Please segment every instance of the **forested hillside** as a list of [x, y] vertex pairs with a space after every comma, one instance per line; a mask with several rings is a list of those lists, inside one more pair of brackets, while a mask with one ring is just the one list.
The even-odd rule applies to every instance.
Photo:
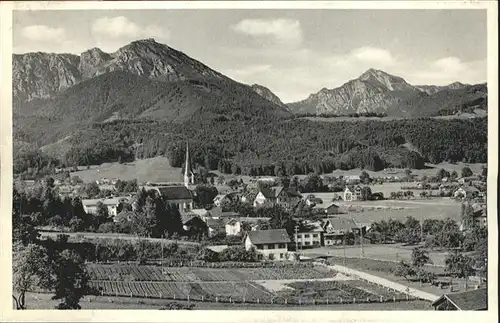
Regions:
[[[464, 120], [441, 120], [428, 118], [387, 121], [317, 123], [306, 120], [273, 120], [258, 117], [247, 120], [219, 120], [216, 127], [213, 123], [192, 121], [178, 124], [146, 120], [140, 121], [116, 121], [94, 124], [68, 138], [66, 146], [71, 148], [62, 151], [51, 164], [77, 165], [96, 164], [113, 161], [121, 161], [158, 156], [167, 156], [174, 167], [182, 166], [186, 139], [189, 140], [193, 161], [196, 165], [219, 170], [225, 173], [256, 175], [305, 174], [312, 172], [324, 173], [337, 169], [362, 168], [379, 171], [385, 167], [422, 168], [426, 160], [433, 163], [463, 161], [473, 163], [483, 163], [487, 161], [487, 118], [479, 118]], [[16, 172], [24, 172], [34, 156], [17, 155]], [[38, 164], [38, 168], [46, 166], [43, 158]], [[409, 143], [413, 149], [408, 150]]]

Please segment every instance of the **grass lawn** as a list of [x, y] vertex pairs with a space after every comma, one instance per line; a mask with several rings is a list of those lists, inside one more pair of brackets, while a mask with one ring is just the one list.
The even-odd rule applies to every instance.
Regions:
[[[383, 303], [357, 304], [327, 305], [319, 305], [315, 306], [311, 305], [293, 306], [274, 305], [266, 304], [236, 304], [205, 302], [188, 302], [195, 305], [194, 310], [298, 310], [305, 310], [309, 311], [314, 310], [336, 310], [340, 311], [349, 310], [355, 311], [362, 310], [432, 310], [430, 303], [423, 301], [413, 301], [409, 302]], [[82, 309], [158, 309], [172, 302], [171, 300], [147, 299], [123, 297], [92, 296], [86, 296], [79, 302]], [[26, 298], [26, 303], [29, 309], [53, 309], [58, 302], [50, 299], [52, 295], [48, 294], [27, 293]], [[175, 301], [186, 305], [187, 301]]]
[[[409, 261], [411, 258], [412, 250], [417, 246], [410, 246], [406, 247], [399, 244], [389, 245], [373, 244], [375, 245], [364, 245], [364, 253], [366, 258], [385, 261], [396, 262], [403, 260]], [[343, 258], [344, 254], [344, 247], [323, 247], [321, 248], [307, 249], [302, 251], [305, 256], [315, 254], [329, 255]], [[444, 261], [447, 253], [443, 252], [436, 252], [430, 251], [429, 255], [435, 266], [444, 266]], [[347, 246], [345, 250], [346, 257], [351, 258], [361, 258], [361, 246]]]
[[[140, 182], [145, 182], [149, 181], [156, 182], [182, 182], [183, 180], [181, 168], [171, 167], [167, 158], [163, 156], [137, 160], [133, 162], [125, 163], [121, 164], [117, 163], [107, 163], [91, 166], [89, 170], [84, 167], [80, 167], [78, 172], [71, 172], [71, 176], [78, 176], [85, 182], [91, 182], [102, 178], [128, 180], [136, 179]], [[437, 165], [427, 164], [427, 169], [417, 170], [412, 170], [413, 174], [419, 176], [425, 175], [430, 176], [436, 175], [439, 169], [443, 168], [451, 172], [455, 170], [460, 174], [462, 168], [466, 166], [470, 167], [474, 174], [481, 174], [481, 167], [485, 164], [470, 164], [458, 163], [456, 164], [442, 163]], [[380, 172], [366, 171], [373, 177], [397, 176], [401, 178], [406, 176], [403, 168], [396, 171], [378, 171]], [[358, 175], [364, 170], [358, 169], [346, 170], [348, 171], [338, 170], [325, 175], [339, 176]], [[241, 178], [246, 182], [250, 181], [250, 176], [241, 175], [221, 174], [226, 179], [237, 178]], [[406, 183], [392, 183], [400, 186]], [[299, 175], [298, 178], [303, 178], [307, 175]], [[219, 175], [217, 170], [212, 172]], [[261, 176], [265, 178], [271, 176]]]
[[78, 176], [85, 182], [91, 182], [105, 178], [112, 179], [129, 180], [136, 179], [139, 183], [148, 181], [157, 182], [183, 182], [182, 169], [180, 168], [171, 167], [167, 158], [165, 157], [155, 157], [153, 158], [143, 159], [132, 162], [120, 164], [118, 163], [107, 163], [87, 169], [71, 173], [71, 176]]

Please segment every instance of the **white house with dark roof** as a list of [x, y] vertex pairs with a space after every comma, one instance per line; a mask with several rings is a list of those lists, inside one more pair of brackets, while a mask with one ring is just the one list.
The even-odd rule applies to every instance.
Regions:
[[345, 218], [329, 218], [324, 221], [322, 227], [324, 231], [323, 236], [325, 246], [343, 244], [344, 239], [345, 235], [359, 229], [358, 225], [354, 221], [353, 219]]
[[95, 214], [97, 213], [99, 202], [106, 206], [108, 210], [108, 214], [114, 218], [117, 214], [117, 209], [120, 203], [123, 202], [129, 203], [130, 199], [129, 197], [115, 197], [117, 198], [103, 199], [82, 199], [82, 204], [84, 211], [88, 214]]
[[323, 241], [323, 235], [322, 237], [324, 231], [320, 223], [314, 222], [310, 222], [312, 223], [307, 223], [296, 232], [295, 236], [295, 240], [298, 245], [302, 247], [318, 247], [322, 245]]
[[261, 230], [251, 231], [246, 234], [245, 241], [245, 246], [246, 250], [249, 250], [254, 247], [256, 251], [261, 254], [263, 258], [271, 260], [286, 260], [288, 249], [288, 245], [291, 241], [285, 229], [277, 229], [275, 230]]
[[291, 189], [286, 189], [282, 186], [274, 186], [276, 187], [264, 188], [260, 189], [253, 201], [253, 207], [265, 206], [280, 205], [286, 208], [292, 207], [298, 203], [302, 199], [302, 195], [295, 191]]

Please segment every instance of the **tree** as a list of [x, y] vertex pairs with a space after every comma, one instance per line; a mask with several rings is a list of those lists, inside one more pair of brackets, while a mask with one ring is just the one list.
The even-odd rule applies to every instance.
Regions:
[[195, 194], [194, 202], [195, 202], [197, 206], [202, 207], [213, 204], [213, 199], [217, 196], [218, 192], [216, 188], [214, 186], [204, 185], [198, 185], [195, 190], [196, 196]]
[[372, 193], [371, 188], [367, 186], [363, 186], [361, 189], [361, 199], [365, 201], [368, 200], [370, 200]]
[[443, 178], [447, 177], [450, 177], [450, 173], [447, 171], [441, 168], [438, 172], [437, 174], [437, 178], [440, 182]]
[[101, 224], [106, 223], [112, 221], [112, 217], [109, 216], [108, 208], [101, 202], [97, 202], [97, 211], [94, 217], [95, 224], [94, 225], [95, 229], [98, 229]]
[[468, 277], [474, 273], [473, 264], [473, 260], [469, 257], [462, 254], [457, 251], [448, 254], [445, 260], [445, 272], [449, 274], [453, 277], [460, 278], [465, 278], [467, 284]]
[[82, 187], [83, 192], [86, 196], [88, 198], [94, 198], [98, 196], [100, 192], [100, 189], [96, 182], [92, 182], [87, 184]]
[[407, 180], [411, 180], [412, 176], [412, 171], [409, 169], [405, 169], [405, 175], [407, 179]]
[[451, 174], [450, 177], [451, 180], [453, 181], [457, 179], [458, 178], [458, 174], [455, 169]]
[[369, 184], [372, 180], [370, 177], [370, 176], [366, 171], [362, 171], [359, 177], [360, 177], [361, 182], [365, 184]]
[[28, 244], [27, 246], [23, 246], [19, 241], [13, 244], [13, 258], [12, 262], [13, 268], [13, 289], [16, 295], [12, 294], [16, 305], [16, 309], [26, 309], [25, 298], [26, 292], [30, 291], [34, 288], [50, 289], [52, 286], [55, 278], [51, 262], [48, 255], [47, 249], [37, 244]]
[[66, 249], [62, 251], [55, 261], [55, 270], [56, 276], [54, 290], [55, 288], [55, 294], [52, 298], [63, 300], [55, 307], [58, 309], [78, 309], [82, 308], [79, 304], [80, 299], [91, 292], [89, 285], [89, 278], [84, 261], [79, 254], [74, 251]]
[[461, 176], [464, 177], [469, 177], [473, 175], [473, 174], [472, 170], [468, 167], [463, 167], [461, 171]]
[[409, 280], [409, 277], [411, 277], [415, 275], [416, 273], [415, 269], [409, 264], [407, 263], [403, 260], [401, 260], [398, 264], [398, 265], [394, 271], [394, 275], [401, 277], [403, 277], [407, 280]]
[[412, 250], [412, 265], [418, 269], [422, 268], [425, 264], [432, 264], [432, 262], [426, 249], [422, 247], [417, 247]]
[[488, 173], [487, 168], [486, 166], [483, 166], [481, 171], [481, 175], [485, 178], [487, 178], [487, 171]]

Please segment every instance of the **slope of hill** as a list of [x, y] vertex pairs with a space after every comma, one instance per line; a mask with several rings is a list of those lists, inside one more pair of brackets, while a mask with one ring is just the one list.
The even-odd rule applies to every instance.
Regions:
[[298, 114], [324, 114], [341, 115], [369, 113], [384, 113], [390, 116], [404, 116], [408, 117], [440, 115], [440, 110], [457, 110], [465, 106], [477, 106], [478, 100], [487, 98], [486, 85], [467, 85], [457, 82], [445, 87], [429, 86], [413, 86], [400, 77], [394, 76], [379, 70], [369, 69], [358, 78], [350, 81], [335, 89], [328, 89], [324, 88], [317, 93], [311, 95], [305, 100], [288, 104], [292, 112]]
[[464, 84], [460, 82], [455, 82], [445, 86], [429, 85], [416, 85], [415, 87], [423, 92], [424, 92], [430, 95], [434, 94], [442, 90], [453, 90], [460, 89], [471, 85], [467, 84]]
[[105, 73], [116, 71], [124, 71], [151, 79], [166, 81], [174, 81], [192, 79], [198, 80], [217, 79], [229, 80], [228, 78], [189, 56], [166, 45], [158, 43], [153, 39], [145, 39], [132, 42], [113, 53], [106, 53], [96, 47], [83, 52], [80, 56], [68, 54], [41, 53], [13, 54], [13, 85], [14, 91], [13, 96], [15, 101], [32, 100], [36, 98], [49, 98], [80, 82]]
[[264, 86], [258, 84], [254, 84], [250, 86], [256, 93], [268, 100], [274, 103], [287, 109], [289, 108], [285, 105], [278, 96], [275, 95], [271, 90]]

